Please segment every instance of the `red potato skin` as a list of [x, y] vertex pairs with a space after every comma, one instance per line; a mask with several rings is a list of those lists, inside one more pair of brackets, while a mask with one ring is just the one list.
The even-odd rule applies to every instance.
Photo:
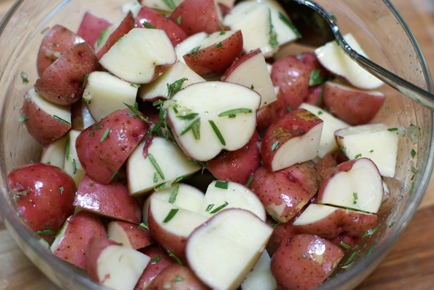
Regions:
[[207, 169], [219, 180], [224, 180], [236, 182], [242, 184], [246, 184], [250, 177], [260, 165], [261, 158], [258, 147], [260, 141], [259, 134], [255, 131], [249, 143], [240, 149], [229, 152], [221, 156], [207, 162]]
[[352, 237], [361, 237], [369, 230], [374, 228], [377, 223], [377, 216], [373, 214], [366, 214], [350, 210], [338, 209], [330, 215], [321, 220], [310, 224], [300, 225], [293, 225], [294, 231], [298, 234], [309, 234], [318, 236], [330, 240], [341, 234], [345, 234]]
[[229, 13], [231, 9], [229, 7], [224, 4], [220, 3], [218, 3], [218, 5], [219, 7], [223, 17]]
[[50, 144], [63, 136], [71, 129], [71, 125], [64, 122], [55, 118], [51, 115], [47, 113], [40, 108], [26, 95], [24, 100], [22, 112], [22, 116], [28, 120], [24, 122], [28, 131], [31, 136], [42, 145], [45, 146]]
[[107, 53], [112, 46], [116, 43], [118, 39], [126, 34], [128, 34], [129, 31], [134, 28], [134, 19], [131, 12], [129, 12], [125, 17], [121, 23], [116, 29], [109, 37], [105, 43], [104, 44], [103, 43], [101, 48], [97, 47], [96, 50], [96, 56], [99, 61], [102, 57], [103, 57], [105, 53]]
[[227, 69], [222, 76], [220, 80], [222, 81], [226, 81], [227, 78], [244, 62], [258, 54], [262, 52], [261, 51], [258, 47], [258, 49], [250, 51], [249, 53], [243, 55], [231, 64]]
[[59, 53], [62, 54], [70, 49], [76, 45], [85, 41], [85, 40], [78, 35], [74, 33], [68, 29], [60, 25], [55, 25], [50, 29], [44, 37], [38, 52], [37, 63], [38, 75], [41, 76], [44, 71], [53, 63], [58, 59]]
[[[114, 112], [99, 122], [81, 132], [76, 141], [76, 145], [77, 154], [81, 164], [88, 175], [93, 179], [102, 184], [108, 184], [121, 167], [131, 153], [140, 142], [145, 135], [149, 127], [148, 123], [144, 122], [137, 117], [127, 114], [134, 114], [130, 109], [122, 109]], [[110, 129], [107, 137], [101, 142], [102, 137], [107, 129]], [[100, 129], [92, 129], [97, 127], [102, 126]]]
[[[157, 245], [152, 245], [140, 250], [144, 254], [150, 257], [151, 260], [145, 269], [140, 278], [134, 290], [145, 290], [154, 278], [162, 271], [169, 266], [176, 262], [167, 254], [167, 252], [162, 249]], [[158, 256], [161, 258], [157, 261], [150, 262], [157, 257]]]
[[385, 96], [376, 96], [361, 92], [350, 91], [331, 85], [326, 81], [324, 92], [324, 101], [325, 107], [329, 112], [333, 114], [343, 121], [353, 126], [366, 124], [373, 119], [384, 103]]
[[288, 106], [293, 110], [298, 108], [305, 99], [309, 96], [310, 92], [309, 81], [311, 72], [316, 69], [321, 69], [322, 67], [315, 55], [307, 52], [297, 56], [286, 56], [273, 63], [272, 67], [271, 78], [274, 86], [279, 86], [286, 104]]
[[[259, 198], [266, 209], [267, 213], [283, 223], [287, 222], [295, 216], [315, 195], [320, 185], [320, 176], [312, 166], [307, 163], [300, 163], [279, 171], [273, 172], [269, 171], [266, 167], [262, 166], [257, 169], [254, 174], [249, 187]], [[278, 217], [273, 208], [282, 204], [286, 204], [283, 211]]]
[[260, 135], [260, 136], [264, 136], [265, 133], [268, 128], [273, 123], [283, 116], [288, 113], [287, 107], [280, 91], [277, 95], [277, 100], [267, 106], [260, 109], [257, 113], [257, 124], [256, 128]]
[[196, 52], [184, 55], [183, 57], [186, 63], [191, 69], [204, 78], [209, 78], [221, 75], [229, 68], [236, 58], [240, 57], [243, 47], [243, 40], [241, 30], [239, 30], [228, 38], [225, 39], [219, 43], [200, 49]]
[[81, 37], [93, 48], [100, 37], [102, 32], [112, 24], [105, 19], [97, 16], [88, 11], [87, 11], [84, 16], [77, 32], [77, 34]]
[[93, 281], [97, 282], [97, 283], [101, 282], [99, 279], [97, 271], [98, 267], [98, 259], [102, 251], [107, 247], [112, 245], [116, 245], [121, 246], [121, 245], [115, 242], [104, 237], [95, 237], [90, 239], [86, 249], [86, 268], [89, 278]]
[[181, 15], [181, 21], [180, 26], [183, 31], [189, 36], [201, 32], [205, 32], [209, 34], [218, 31], [222, 30], [217, 11], [213, 0], [184, 0], [173, 12], [168, 19], [177, 24], [177, 20]]
[[183, 290], [187, 289], [192, 290], [203, 290], [210, 289], [201, 282], [195, 275], [190, 268], [178, 264], [174, 264], [169, 266], [162, 271], [155, 277], [150, 284], [147, 289], [150, 290], [173, 289], [174, 290]]
[[140, 226], [139, 225], [128, 222], [118, 221], [111, 221], [110, 223], [115, 223], [121, 227], [125, 232], [131, 244], [131, 247], [136, 250], [144, 248], [151, 245], [156, 242], [151, 238], [149, 231]]
[[106, 237], [106, 230], [100, 218], [92, 213], [84, 211], [80, 211], [67, 219], [68, 224], [65, 230], [65, 234], [58, 247], [54, 250], [53, 254], [60, 258], [81, 268], [86, 270], [86, 248], [91, 238], [96, 237]]
[[333, 157], [329, 151], [321, 160], [316, 163], [314, 167], [318, 172], [321, 177], [322, 181], [337, 165], [337, 163], [336, 161]]
[[174, 47], [180, 43], [187, 38], [187, 34], [177, 25], [173, 22], [158, 12], [150, 8], [143, 6], [136, 17], [134, 25], [138, 28], [145, 28], [144, 23], [145, 21], [157, 29], [160, 29], [165, 31]]
[[49, 240], [54, 239], [55, 235], [60, 229], [68, 217], [74, 213], [73, 201], [76, 190], [76, 186], [74, 180], [68, 174], [58, 167], [41, 163], [35, 163], [14, 168], [8, 175], [8, 183], [11, 191], [16, 201], [19, 212], [34, 232], [47, 230], [51, 230], [53, 234], [41, 235], [41, 237]]
[[87, 175], [85, 175], [79, 185], [74, 200], [74, 206], [90, 211], [96, 214], [110, 217], [119, 220], [130, 222], [134, 224], [139, 224], [141, 220], [141, 209], [136, 199], [129, 195], [127, 188], [117, 181], [113, 181], [107, 185], [99, 183], [91, 178]]
[[[285, 290], [294, 289], [313, 289], [322, 283], [339, 263], [340, 259], [344, 256], [344, 252], [337, 246], [327, 240], [311, 235], [297, 235], [292, 238], [282, 240], [278, 249], [271, 259], [270, 267], [279, 289]], [[316, 254], [318, 248], [326, 249], [319, 259], [315, 259]]]
[[[323, 121], [305, 109], [296, 109], [286, 114], [272, 124], [270, 126], [265, 133], [262, 143], [261, 152], [264, 166], [268, 169], [272, 171], [272, 162], [276, 153], [277, 153], [280, 147], [286, 142], [294, 138], [302, 136], [314, 127], [322, 123]], [[273, 145], [276, 141], [279, 141], [278, 146], [272, 150]]]
[[276, 221], [273, 219], [268, 218], [267, 221], [269, 225], [274, 227], [273, 232], [267, 244], [266, 249], [269, 255], [272, 256], [276, 251], [279, 245], [282, 240], [287, 238], [291, 238], [296, 235], [296, 234], [293, 228], [293, 223], [294, 219], [291, 220], [286, 223], [281, 223], [276, 226]]
[[83, 82], [85, 79], [86, 75], [100, 68], [100, 66], [92, 48], [88, 44], [84, 42], [73, 47], [67, 51], [56, 61], [52, 65], [48, 67], [36, 82], [35, 86], [35, 90], [43, 96], [46, 100], [59, 105], [70, 105], [81, 99], [84, 89]]
[[304, 99], [304, 103], [310, 104], [321, 108], [324, 108], [324, 100], [322, 96], [321, 98], [321, 93], [323, 90], [323, 85], [315, 85], [317, 86], [309, 87], [309, 93], [305, 100]]

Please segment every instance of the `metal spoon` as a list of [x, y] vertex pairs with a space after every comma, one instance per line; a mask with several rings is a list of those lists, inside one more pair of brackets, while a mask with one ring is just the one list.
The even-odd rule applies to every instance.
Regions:
[[288, 14], [291, 20], [303, 36], [298, 42], [304, 44], [317, 47], [321, 46], [330, 41], [336, 40], [345, 53], [360, 66], [373, 75], [410, 98], [421, 104], [432, 111], [434, 111], [434, 95], [417, 86], [414, 85], [373, 62], [365, 57], [359, 54], [349, 46], [343, 37], [336, 23], [330, 14], [322, 7], [313, 1], [303, 0], [279, 0], [279, 2]]

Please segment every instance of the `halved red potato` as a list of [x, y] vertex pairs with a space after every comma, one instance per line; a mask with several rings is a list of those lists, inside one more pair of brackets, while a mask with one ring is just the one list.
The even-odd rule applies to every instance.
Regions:
[[227, 31], [223, 34], [220, 32], [215, 32], [209, 35], [205, 40], [201, 42], [200, 47], [197, 51], [188, 53], [183, 56], [185, 62], [191, 69], [204, 78], [211, 78], [223, 74], [226, 70], [233, 62], [237, 58], [241, 56], [243, 39], [240, 29], [236, 31]]
[[94, 124], [96, 122], [95, 121], [90, 114], [85, 102], [84, 101], [82, 102], [78, 102], [74, 103], [71, 107], [72, 128], [76, 130], [80, 130], [81, 131]]
[[344, 253], [339, 247], [328, 241], [317, 236], [309, 235], [297, 235], [287, 240], [283, 239], [278, 249], [271, 259], [271, 269], [278, 286], [287, 289], [313, 289], [322, 283], [336, 267], [344, 255]]
[[93, 49], [88, 44], [84, 42], [73, 47], [64, 53], [61, 57], [45, 70], [35, 84], [35, 90], [47, 100], [55, 104], [64, 105], [70, 105], [81, 99], [84, 88], [84, 83], [87, 76], [91, 72], [99, 69], [99, 65]]
[[139, 225], [128, 222], [120, 221], [110, 221], [107, 227], [107, 237], [112, 240], [116, 242], [130, 247], [134, 249], [139, 249], [144, 248], [154, 243], [153, 239], [151, 238], [148, 230]]
[[295, 216], [310, 200], [316, 193], [320, 185], [320, 177], [315, 169], [307, 163], [300, 163], [279, 171], [271, 172], [264, 166], [259, 167], [255, 172], [249, 187], [259, 198], [263, 204], [268, 214], [283, 223], [287, 222]]
[[[173, 22], [158, 12], [146, 6], [142, 6], [135, 20], [135, 27], [139, 28], [143, 28], [145, 27], [150, 28], [149, 25], [157, 29], [160, 29], [165, 31], [174, 47], [180, 43], [187, 38], [187, 34], [177, 25]], [[144, 24], [147, 23], [147, 25]]]
[[260, 153], [258, 148], [260, 141], [259, 134], [255, 132], [249, 142], [242, 148], [235, 151], [224, 152], [224, 154], [207, 162], [207, 169], [219, 180], [226, 180], [236, 182], [242, 184], [246, 184], [253, 173], [260, 165], [261, 161]]
[[261, 137], [263, 136], [270, 125], [283, 116], [288, 113], [288, 109], [280, 91], [278, 88], [276, 95], [277, 100], [266, 106], [257, 111], [257, 130]]
[[251, 271], [245, 278], [241, 285], [241, 290], [253, 290], [257, 289], [266, 290], [272, 290], [277, 289], [277, 286], [272, 275], [270, 267], [270, 256], [265, 249]]
[[277, 221], [270, 217], [268, 217], [267, 221], [269, 225], [273, 226], [273, 233], [270, 238], [267, 244], [266, 249], [268, 253], [272, 256], [274, 254], [278, 247], [280, 243], [283, 239], [291, 238], [296, 235], [296, 233], [292, 225], [294, 220], [294, 218], [291, 220], [285, 223], [281, 223]]
[[172, 13], [168, 19], [178, 24], [187, 35], [192, 35], [201, 32], [205, 32], [209, 34], [222, 30], [221, 23], [221, 12], [215, 0], [183, 0]]
[[[138, 0], [138, 1], [142, 6], [146, 6], [156, 10], [160, 10], [164, 12], [166, 14], [171, 14], [168, 12], [172, 12], [180, 3], [184, 1], [185, 0], [174, 0], [170, 1], [164, 0]], [[172, 4], [173, 1], [173, 6]]]
[[62, 169], [64, 168], [65, 158], [66, 148], [67, 136], [65, 136], [44, 147], [41, 158], [40, 163], [43, 163], [53, 165], [58, 167]]
[[344, 162], [340, 164], [328, 174], [328, 176], [324, 179], [318, 192], [318, 203], [338, 206], [367, 212], [372, 213], [376, 213], [381, 205], [383, 197], [383, 186], [381, 176], [376, 165], [369, 159], [364, 157]]
[[86, 268], [90, 279], [110, 289], [134, 289], [142, 273], [150, 261], [150, 257], [129, 247], [120, 245], [106, 238], [92, 238], [87, 246], [86, 255]]
[[157, 78], [162, 73], [163, 73], [176, 62], [176, 53], [167, 35], [163, 30], [156, 29], [134, 28], [116, 42], [104, 56], [100, 59], [100, 63], [104, 68], [118, 77], [131, 83], [140, 84], [148, 83]]
[[75, 182], [77, 187], [78, 187], [82, 179], [85, 174], [85, 171], [82, 166], [79, 160], [75, 146], [76, 140], [82, 131], [76, 130], [70, 130], [67, 135], [66, 145], [64, 159], [64, 165], [63, 169], [73, 178]]
[[276, 171], [293, 165], [299, 163], [314, 159], [317, 155], [323, 126], [323, 121], [305, 109], [298, 109], [290, 112], [270, 125], [263, 138], [261, 149], [261, 153], [264, 166], [271, 171]]
[[377, 216], [374, 214], [365, 213], [321, 204], [310, 204], [296, 220], [294, 221], [293, 226], [294, 231], [299, 234], [307, 234], [316, 235], [329, 240], [343, 233], [349, 236], [356, 237], [361, 237], [369, 230], [373, 229], [377, 223]]
[[365, 124], [372, 120], [380, 109], [385, 99], [385, 95], [383, 93], [375, 91], [366, 91], [358, 90], [349, 86], [335, 82], [329, 81], [325, 83], [324, 94], [323, 96], [325, 105], [328, 111], [336, 116], [341, 120], [353, 126]]
[[117, 181], [113, 181], [108, 184], [102, 184], [92, 179], [87, 175], [85, 175], [79, 185], [74, 200], [74, 206], [78, 207], [85, 210], [90, 211], [96, 214], [112, 218], [118, 220], [139, 224], [141, 220], [141, 209], [136, 199], [130, 196], [126, 187]]
[[[129, 109], [124, 109], [112, 113], [101, 121], [86, 129], [78, 136], [75, 145], [79, 161], [88, 175], [93, 179], [100, 183], [107, 184], [111, 181], [126, 160], [145, 135], [149, 128], [149, 124], [143, 121], [133, 112]], [[143, 117], [140, 111], [138, 114]]]
[[325, 179], [328, 174], [337, 166], [337, 162], [336, 161], [330, 153], [328, 153], [316, 163], [314, 167], [318, 172], [321, 177], [322, 180]]
[[55, 25], [48, 31], [43, 40], [39, 49], [37, 61], [38, 75], [41, 76], [44, 71], [53, 63], [65, 52], [76, 45], [85, 41], [78, 35], [74, 33], [68, 29], [60, 25]]
[[165, 289], [182, 290], [186, 289], [193, 290], [206, 290], [211, 288], [205, 286], [201, 280], [199, 280], [189, 267], [177, 264], [172, 264], [160, 272], [151, 282], [146, 289], [153, 290]]
[[43, 145], [48, 145], [59, 139], [67, 133], [71, 128], [71, 110], [70, 106], [62, 106], [51, 103], [44, 98], [32, 88], [25, 93], [22, 113], [24, 122], [30, 135], [37, 141]]
[[102, 222], [98, 216], [92, 213], [84, 211], [80, 211], [68, 218], [62, 228], [56, 236], [56, 238], [50, 248], [53, 254], [58, 257], [81, 268], [86, 269], [86, 248], [91, 238], [96, 237], [106, 237], [106, 230]]
[[102, 31], [100, 37], [96, 43], [95, 48], [95, 53], [99, 61], [103, 57], [118, 40], [125, 35], [132, 29], [134, 28], [134, 19], [130, 11], [123, 19], [112, 25], [108, 27]]
[[101, 33], [111, 25], [112, 23], [103, 18], [99, 17], [88, 11], [87, 11], [84, 16], [82, 20], [78, 29], [77, 34], [81, 37], [92, 47], [94, 47], [96, 43], [101, 36]]
[[177, 60], [181, 62], [185, 63], [183, 56], [198, 48], [201, 44], [208, 36], [208, 34], [204, 32], [200, 32], [190, 36], [178, 45], [176, 46], [175, 51], [177, 56]]
[[26, 221], [32, 230], [37, 233], [44, 231], [48, 232], [42, 233], [40, 236], [47, 239], [53, 239], [68, 217], [74, 213], [74, 209], [73, 202], [76, 189], [74, 181], [68, 174], [58, 167], [41, 163], [34, 163], [14, 168], [8, 175], [8, 181], [9, 187], [16, 201], [18, 210], [21, 215]]

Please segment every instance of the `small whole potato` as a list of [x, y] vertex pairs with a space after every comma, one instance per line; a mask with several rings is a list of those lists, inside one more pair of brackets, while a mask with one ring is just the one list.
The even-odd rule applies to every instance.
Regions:
[[147, 288], [149, 290], [171, 289], [174, 290], [182, 290], [186, 289], [193, 290], [203, 290], [210, 289], [201, 282], [188, 267], [177, 264], [172, 264], [174, 265], [169, 266], [159, 273]]

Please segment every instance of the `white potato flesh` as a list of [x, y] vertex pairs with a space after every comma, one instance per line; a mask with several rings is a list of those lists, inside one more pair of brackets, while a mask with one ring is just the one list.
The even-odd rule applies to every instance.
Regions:
[[[212, 212], [226, 203], [228, 204], [223, 209], [237, 208], [247, 210], [253, 213], [265, 222], [266, 214], [264, 207], [258, 197], [246, 187], [240, 184], [233, 182], [227, 182], [228, 186], [227, 190], [216, 186], [217, 181], [213, 181], [208, 187], [205, 196], [198, 212], [210, 218], [218, 212]], [[212, 208], [209, 208], [212, 204]]]
[[[172, 12], [174, 9], [169, 8], [167, 4], [165, 4], [169, 1], [159, 0], [142, 0], [141, 2], [143, 6], [146, 6], [153, 9], [162, 10], [168, 12]], [[172, 0], [176, 7], [177, 6], [185, 0]]]
[[132, 248], [132, 246], [127, 234], [126, 233], [124, 229], [116, 222], [113, 221], [108, 224], [107, 229], [107, 238], [118, 243], [128, 247]]
[[[271, 16], [271, 20], [273, 28], [277, 35], [277, 41], [279, 46], [287, 43], [297, 39], [298, 38], [294, 31], [281, 19], [279, 13], [286, 17], [287, 20], [290, 21], [289, 17], [286, 12], [278, 2], [279, 1], [264, 1], [268, 6], [270, 10]], [[258, 0], [261, 1], [263, 0]]]
[[338, 146], [335, 139], [334, 132], [337, 130], [345, 128], [350, 127], [348, 124], [338, 119], [328, 112], [320, 108], [306, 103], [302, 103], [299, 108], [305, 109], [309, 111], [314, 115], [321, 119], [324, 123], [321, 135], [320, 142], [318, 149], [318, 156], [321, 158], [325, 156], [329, 152], [333, 152], [337, 150]]
[[297, 163], [301, 163], [310, 160], [314, 159], [317, 155], [323, 127], [323, 121], [313, 127], [307, 132], [303, 135], [291, 139], [279, 146], [273, 158], [271, 166], [273, 172], [293, 165]]
[[152, 199], [160, 199], [158, 200], [169, 202], [171, 196], [176, 196], [175, 200], [173, 204], [181, 208], [189, 210], [195, 212], [199, 212], [204, 199], [204, 193], [198, 189], [192, 186], [186, 184], [178, 183], [170, 187], [157, 191], [152, 194]]
[[106, 287], [112, 289], [126, 290], [133, 289], [150, 260], [150, 257], [127, 246], [111, 245], [103, 249], [97, 261], [97, 274], [101, 284]]
[[187, 242], [186, 249], [186, 254], [188, 262], [191, 268], [202, 281], [213, 289], [237, 289], [247, 274], [249, 273], [263, 251], [268, 240], [272, 233], [273, 229], [253, 214], [247, 211], [238, 209], [231, 209], [222, 211], [192, 233]]
[[[374, 89], [379, 87], [384, 83], [361, 67], [342, 50], [334, 40], [320, 47], [315, 50], [316, 56], [323, 66], [333, 73], [343, 77], [354, 86], [361, 89]], [[351, 34], [347, 34], [343, 37], [351, 47], [353, 49], [358, 53], [366, 57], [367, 56], [355, 38]]]
[[62, 241], [65, 235], [65, 232], [69, 224], [69, 219], [67, 219], [62, 227], [56, 235], [55, 239], [51, 245], [52, 246], [48, 246], [53, 254], [57, 249]]
[[225, 81], [240, 84], [253, 89], [261, 95], [261, 108], [272, 103], [277, 100], [276, 96], [276, 92], [273, 86], [264, 56], [261, 52], [246, 60], [242, 63], [233, 71], [228, 75]]
[[139, 89], [138, 96], [144, 100], [150, 100], [154, 99], [158, 97], [162, 97], [166, 98], [168, 94], [167, 84], [171, 84], [180, 79], [186, 78], [181, 87], [181, 89], [191, 84], [201, 82], [205, 82], [205, 79], [203, 78], [188, 67], [185, 63], [179, 61], [170, 68], [158, 78], [150, 83], [142, 85]]
[[383, 124], [369, 124], [359, 126], [351, 127], [344, 129], [335, 132], [339, 146], [343, 149], [350, 160], [361, 157], [366, 157], [372, 160], [376, 165], [382, 176], [389, 177], [394, 177], [396, 163], [398, 144], [398, 131], [389, 131], [387, 126]]
[[40, 163], [50, 164], [58, 167], [64, 169], [65, 155], [67, 137], [65, 136], [61, 138], [56, 140], [52, 143], [48, 145], [45, 147], [41, 157]]
[[246, 276], [245, 280], [242, 282], [241, 287], [242, 290], [273, 290], [277, 289], [277, 286], [272, 275], [270, 267], [270, 263], [271, 259], [267, 251], [263, 251], [263, 252], [250, 273]]
[[70, 106], [66, 106], [54, 104], [48, 101], [44, 98], [32, 88], [27, 91], [25, 97], [27, 101], [33, 101], [37, 107], [46, 113], [54, 117], [54, 118], [63, 120], [68, 123], [71, 124], [71, 108]]
[[153, 80], [156, 66], [175, 64], [176, 60], [176, 53], [167, 35], [164, 30], [154, 29], [134, 28], [127, 34], [120, 38], [100, 60], [101, 65], [110, 72], [122, 79], [135, 84], [143, 84], [148, 83]]
[[229, 31], [225, 31], [224, 35], [223, 33], [222, 35], [221, 32], [215, 32], [211, 34], [201, 42], [200, 47], [200, 49], [203, 49], [210, 46], [216, 45], [224, 40], [229, 38], [239, 30], [231, 30]]
[[340, 172], [330, 178], [325, 188], [321, 199], [318, 199], [318, 203], [344, 207], [373, 213], [377, 212], [381, 204], [383, 197], [383, 189], [382, 180], [377, 168], [371, 160], [363, 158], [356, 161], [348, 172]]
[[320, 204], [310, 204], [303, 212], [295, 221], [293, 224], [296, 225], [303, 225], [310, 224], [323, 219], [335, 212], [335, 211], [339, 209], [339, 208], [332, 206]]
[[87, 84], [83, 94], [83, 98], [86, 102], [90, 113], [94, 120], [100, 121], [101, 120], [116, 110], [126, 109], [125, 103], [132, 106], [135, 104], [138, 87], [139, 86], [122, 80], [106, 72], [96, 72], [89, 73], [87, 80]]
[[81, 131], [75, 130], [70, 130], [67, 136], [66, 151], [70, 154], [65, 154], [64, 169], [65, 173], [66, 171], [75, 181], [77, 188], [86, 173], [81, 164], [78, 157], [75, 144], [76, 144], [76, 140]]
[[189, 54], [192, 50], [200, 46], [203, 41], [208, 37], [208, 34], [204, 32], [200, 32], [200, 33], [195, 34], [187, 38], [179, 44], [177, 45], [175, 49], [178, 61], [179, 61], [185, 64], [185, 61], [183, 57], [185, 54]]
[[77, 116], [76, 118], [81, 118], [81, 120], [77, 122], [74, 118], [73, 123], [73, 129], [82, 130], [83, 130], [89, 127], [95, 123], [96, 123], [90, 113], [86, 103], [85, 102], [81, 102], [81, 116]]
[[[147, 140], [143, 140], [135, 149], [130, 156], [127, 162], [128, 188], [131, 195], [136, 195], [148, 192], [158, 185], [175, 179], [179, 177], [186, 176], [194, 173], [201, 169], [200, 165], [191, 163], [185, 156], [180, 148], [171, 141], [161, 137], [154, 137], [151, 144], [148, 148], [148, 155], [145, 159], [143, 155], [143, 150]], [[149, 154], [152, 155], [164, 176], [163, 180], [159, 174], [156, 184], [154, 181], [154, 176], [157, 171], [149, 158]]]
[[142, 7], [139, 2], [135, 0], [136, 1], [129, 2], [121, 6], [121, 10], [126, 16], [126, 14], [131, 11], [132, 15], [134, 19], [137, 17], [138, 13]]
[[101, 33], [101, 37], [98, 40], [94, 45], [95, 54], [99, 52], [105, 45], [107, 41], [111, 35], [121, 24], [125, 17], [126, 16], [122, 16], [113, 24], [108, 27]]
[[[178, 143], [186, 155], [198, 161], [206, 161], [211, 159], [224, 149], [231, 151], [239, 149], [249, 142], [256, 128], [256, 112], [259, 107], [261, 99], [260, 95], [252, 90], [243, 86], [226, 82], [219, 82], [196, 83], [189, 86], [175, 94], [167, 109], [168, 116], [172, 130]], [[251, 113], [238, 113], [233, 119], [227, 116], [219, 117], [219, 114], [237, 109], [250, 109]], [[199, 136], [194, 137], [194, 130], [186, 130], [191, 126], [193, 122], [200, 122]], [[193, 113], [199, 114], [194, 120], [189, 120], [181, 119], [181, 117]], [[215, 125], [222, 136], [225, 144], [222, 142], [213, 128], [210, 121], [214, 122]]]

